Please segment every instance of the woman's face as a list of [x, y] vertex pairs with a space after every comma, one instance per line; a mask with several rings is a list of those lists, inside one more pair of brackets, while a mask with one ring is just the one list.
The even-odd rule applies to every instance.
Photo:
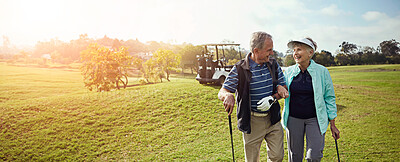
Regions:
[[304, 63], [308, 63], [310, 60], [312, 55], [312, 51], [308, 51], [306, 47], [302, 45], [295, 45], [293, 49], [293, 57], [296, 63], [300, 64]]

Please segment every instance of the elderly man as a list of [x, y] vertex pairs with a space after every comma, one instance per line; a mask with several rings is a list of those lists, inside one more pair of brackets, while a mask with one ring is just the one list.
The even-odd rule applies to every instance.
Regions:
[[[273, 55], [273, 43], [272, 36], [264, 32], [254, 32], [250, 41], [251, 51], [244, 59], [235, 64], [225, 81], [218, 94], [218, 98], [222, 101], [226, 111], [231, 115], [235, 103], [235, 99], [232, 93], [236, 93], [238, 129], [243, 132], [243, 136], [246, 161], [259, 161], [260, 157], [260, 147], [263, 139], [266, 140], [267, 146], [268, 161], [282, 161], [284, 156], [283, 139], [284, 136], [282, 127], [279, 121], [281, 119], [279, 106], [270, 108], [273, 103], [282, 98], [287, 98], [289, 94], [286, 87], [284, 76], [280, 67], [274, 59], [269, 56]], [[273, 84], [273, 76], [277, 83]]]

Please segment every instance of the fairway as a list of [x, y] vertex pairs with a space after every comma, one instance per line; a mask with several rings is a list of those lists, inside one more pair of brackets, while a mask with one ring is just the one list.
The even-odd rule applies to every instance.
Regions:
[[[232, 160], [228, 119], [221, 102], [216, 98], [220, 87], [200, 84], [193, 78], [175, 76], [170, 82], [140, 86], [135, 86], [109, 92], [91, 92], [84, 88], [81, 73], [77, 70], [53, 69], [11, 66], [0, 62], [0, 161], [228, 161]], [[338, 141], [341, 161], [400, 161], [400, 148], [398, 142], [400, 138], [400, 65], [369, 65], [367, 66], [352, 66], [328, 67], [334, 83], [338, 111], [337, 126], [341, 132], [341, 137]], [[235, 155], [236, 161], [244, 161], [243, 145], [241, 132], [237, 128], [235, 113], [232, 118]], [[323, 161], [337, 161], [335, 144], [329, 129], [327, 130]], [[266, 161], [265, 143], [262, 144], [261, 161]], [[287, 161], [287, 151], [285, 142], [285, 161]], [[283, 108], [283, 100], [279, 101]]]

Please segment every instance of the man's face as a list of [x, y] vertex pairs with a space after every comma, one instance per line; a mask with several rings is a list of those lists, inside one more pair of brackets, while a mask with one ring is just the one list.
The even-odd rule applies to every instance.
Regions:
[[255, 56], [255, 61], [258, 63], [264, 63], [269, 62], [269, 58], [272, 54], [273, 56], [273, 41], [270, 39], [266, 39], [264, 43], [264, 45], [263, 49], [258, 49], [256, 48], [254, 52]]

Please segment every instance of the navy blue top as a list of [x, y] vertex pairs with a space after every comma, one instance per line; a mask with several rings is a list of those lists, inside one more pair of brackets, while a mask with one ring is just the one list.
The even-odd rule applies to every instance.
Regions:
[[290, 86], [290, 95], [289, 112], [289, 116], [302, 119], [307, 119], [311, 118], [316, 117], [316, 112], [314, 99], [314, 95], [312, 83], [312, 78], [310, 74], [309, 74], [307, 70], [303, 71], [305, 72], [301, 72], [295, 77], [294, 77], [292, 82]]

